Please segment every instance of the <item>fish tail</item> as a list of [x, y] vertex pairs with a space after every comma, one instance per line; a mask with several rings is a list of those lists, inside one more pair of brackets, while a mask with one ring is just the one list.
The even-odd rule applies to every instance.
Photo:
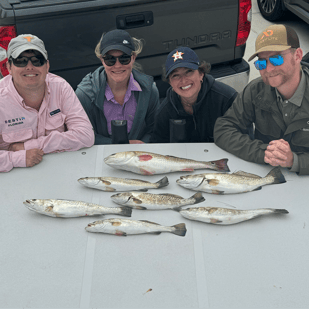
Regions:
[[205, 199], [204, 197], [203, 197], [201, 192], [198, 192], [191, 197], [192, 198], [195, 200], [194, 204], [200, 203], [206, 200]]
[[273, 209], [273, 213], [275, 213], [288, 214], [289, 212], [285, 209]]
[[211, 161], [212, 163], [216, 165], [216, 169], [220, 171], [230, 172], [230, 170], [227, 164], [228, 159], [226, 158], [218, 160], [214, 161]]
[[123, 206], [119, 208], [121, 208], [121, 210], [118, 214], [123, 216], [130, 217], [131, 217], [132, 212], [132, 208], [127, 206]]
[[180, 236], [184, 236], [186, 235], [186, 231], [187, 231], [186, 227], [184, 223], [181, 223], [179, 224], [171, 226], [175, 229], [171, 232], [174, 234]]
[[182, 209], [182, 207], [178, 206], [180, 207], [175, 207], [171, 209], [178, 212], [180, 212]]
[[273, 184], [284, 183], [286, 182], [285, 178], [281, 171], [280, 167], [276, 167], [272, 169], [265, 177], [270, 176], [274, 177], [274, 181]]
[[166, 176], [157, 182], [155, 183], [159, 185], [158, 186], [157, 188], [159, 188], [167, 186], [169, 183], [168, 178]]

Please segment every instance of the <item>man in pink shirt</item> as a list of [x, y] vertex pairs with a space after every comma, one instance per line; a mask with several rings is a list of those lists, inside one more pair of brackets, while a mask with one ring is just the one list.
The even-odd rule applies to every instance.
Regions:
[[41, 162], [43, 155], [51, 152], [74, 151], [84, 147], [91, 147], [94, 143], [94, 134], [91, 123], [72, 88], [64, 79], [49, 72], [49, 64], [47, 52], [43, 42], [36, 36], [29, 34], [24, 34], [12, 39], [8, 47], [7, 54], [8, 60], [7, 67], [10, 74], [0, 81], [0, 172], [8, 172], [14, 167], [31, 167]]

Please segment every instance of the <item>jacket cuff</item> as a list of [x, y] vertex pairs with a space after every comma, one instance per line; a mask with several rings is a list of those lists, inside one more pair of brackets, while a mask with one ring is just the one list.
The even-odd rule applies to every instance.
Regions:
[[26, 150], [19, 150], [21, 151], [12, 152], [11, 155], [13, 166], [14, 167], [26, 167]]
[[24, 142], [24, 149], [26, 150], [35, 149], [39, 148], [39, 144], [37, 140], [33, 139], [31, 140], [27, 140], [29, 141]]

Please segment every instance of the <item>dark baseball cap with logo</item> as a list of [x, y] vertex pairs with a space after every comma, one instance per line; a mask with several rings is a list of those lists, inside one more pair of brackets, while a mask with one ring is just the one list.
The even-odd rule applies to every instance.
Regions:
[[108, 51], [113, 50], [119, 50], [123, 52], [128, 55], [131, 55], [132, 53], [135, 49], [133, 41], [129, 33], [123, 30], [117, 29], [108, 32], [104, 35], [100, 45], [100, 51], [102, 56], [104, 56]]
[[170, 73], [177, 68], [181, 67], [188, 68], [195, 70], [197, 70], [200, 64], [200, 63], [199, 59], [197, 55], [193, 50], [188, 47], [184, 47], [180, 46], [168, 54], [165, 65], [165, 70], [166, 72], [165, 77], [167, 78]]
[[287, 50], [290, 48], [300, 48], [299, 40], [298, 36], [294, 29], [288, 26], [282, 25], [272, 25], [268, 27], [261, 33], [258, 36], [255, 43], [255, 53], [247, 60], [250, 61], [255, 57], [261, 52], [270, 51], [282, 51]]

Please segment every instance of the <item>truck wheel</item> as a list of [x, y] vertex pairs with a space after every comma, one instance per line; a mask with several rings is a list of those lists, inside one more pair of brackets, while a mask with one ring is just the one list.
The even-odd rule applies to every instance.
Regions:
[[258, 5], [260, 12], [265, 19], [271, 21], [275, 21], [279, 20], [285, 15], [285, 11], [284, 7], [283, 0], [257, 0]]

